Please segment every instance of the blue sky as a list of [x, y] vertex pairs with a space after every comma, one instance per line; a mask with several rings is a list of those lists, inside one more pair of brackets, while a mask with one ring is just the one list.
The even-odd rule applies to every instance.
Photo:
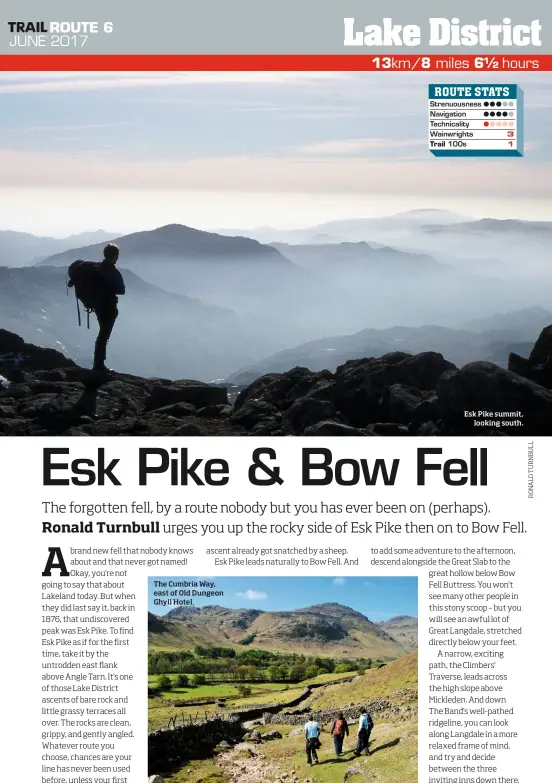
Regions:
[[[243, 608], [253, 608], [268, 611], [279, 611], [299, 609], [318, 603], [336, 602], [353, 608], [375, 622], [386, 620], [393, 616], [404, 614], [412, 616], [418, 616], [417, 577], [411, 577], [203, 577], [180, 576], [176, 577], [159, 577], [165, 581], [211, 581], [216, 583], [215, 590], [224, 590], [224, 597], [211, 599], [194, 598], [194, 606], [215, 604], [234, 609]], [[153, 604], [154, 578], [149, 578], [149, 610], [156, 614], [164, 614], [175, 606], [162, 608]]]
[[[120, 232], [154, 227], [169, 222], [182, 222], [202, 228], [272, 226], [299, 227], [336, 218], [370, 216], [414, 208], [440, 207], [482, 216], [549, 219], [552, 190], [552, 74], [485, 74], [485, 81], [516, 81], [524, 88], [526, 100], [526, 157], [521, 160], [436, 160], [427, 150], [427, 81], [447, 81], [446, 75], [350, 73], [183, 73], [0, 73], [0, 227], [57, 235], [100, 228]], [[464, 74], [462, 81], [481, 81], [479, 74]]]

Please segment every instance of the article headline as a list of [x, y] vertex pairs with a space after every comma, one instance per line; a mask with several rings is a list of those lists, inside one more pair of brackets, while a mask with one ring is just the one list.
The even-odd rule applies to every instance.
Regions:
[[[310, 487], [336, 485], [340, 486], [375, 485], [395, 486], [399, 475], [402, 458], [335, 458], [331, 449], [326, 447], [302, 447], [301, 452], [301, 485]], [[215, 457], [208, 459], [195, 457], [187, 447], [143, 447], [138, 449], [138, 482], [141, 487], [147, 485], [151, 477], [163, 476], [171, 486], [226, 486], [230, 481], [231, 468], [228, 460]], [[74, 456], [69, 448], [43, 448], [43, 486], [102, 486], [107, 484], [122, 486], [116, 472], [121, 458], [108, 456], [106, 448], [99, 447], [95, 459]], [[450, 487], [475, 486], [488, 486], [488, 461], [487, 448], [468, 448], [463, 456], [444, 456], [444, 449], [437, 447], [417, 447], [415, 469], [417, 486], [425, 486], [429, 475], [436, 476]], [[285, 483], [281, 467], [275, 463], [278, 457], [275, 449], [267, 447], [253, 449], [248, 469], [248, 481], [255, 486], [271, 486]]]

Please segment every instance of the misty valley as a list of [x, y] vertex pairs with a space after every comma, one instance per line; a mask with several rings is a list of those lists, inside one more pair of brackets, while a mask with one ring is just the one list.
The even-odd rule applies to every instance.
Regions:
[[127, 286], [127, 295], [120, 300], [120, 316], [109, 347], [111, 364], [119, 371], [148, 377], [193, 378], [208, 382], [225, 379], [239, 385], [267, 372], [282, 372], [300, 364], [312, 370], [332, 369], [350, 359], [394, 352], [436, 351], [455, 364], [487, 359], [505, 367], [511, 350], [526, 356], [541, 329], [551, 322], [549, 245], [552, 238], [552, 223], [503, 220], [473, 220], [441, 210], [421, 210], [382, 218], [347, 220], [289, 232], [267, 228], [231, 236], [231, 232], [211, 233], [176, 224], [118, 237], [100, 231], [59, 240], [6, 231], [0, 232], [0, 326], [39, 346], [55, 348], [85, 367], [90, 365], [97, 324], [78, 329], [75, 298], [65, 287], [66, 268], [77, 258], [100, 259], [105, 241], [114, 240], [121, 248], [120, 266]]

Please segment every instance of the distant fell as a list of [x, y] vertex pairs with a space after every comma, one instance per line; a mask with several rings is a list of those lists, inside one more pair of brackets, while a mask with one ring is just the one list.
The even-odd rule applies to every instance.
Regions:
[[[284, 265], [290, 265], [289, 261], [280, 256], [277, 251], [254, 240], [244, 237], [230, 237], [197, 229], [181, 224], [168, 224], [155, 229], [135, 232], [112, 239], [121, 248], [121, 258], [127, 257], [129, 263], [132, 259], [149, 257], [183, 259], [200, 258], [265, 258], [276, 259]], [[41, 263], [52, 265], [66, 265], [77, 256], [92, 260], [102, 258], [104, 241], [75, 248], [68, 252], [51, 255]]]
[[394, 616], [388, 620], [377, 624], [382, 628], [397, 642], [407, 649], [412, 650], [418, 648], [418, 618], [406, 615]]

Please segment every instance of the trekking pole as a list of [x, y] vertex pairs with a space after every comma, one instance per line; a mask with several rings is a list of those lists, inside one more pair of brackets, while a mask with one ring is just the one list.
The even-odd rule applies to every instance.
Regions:
[[75, 295], [77, 307], [78, 321], [79, 328], [81, 325], [81, 315], [80, 310], [79, 301], [76, 290], [75, 288]]

